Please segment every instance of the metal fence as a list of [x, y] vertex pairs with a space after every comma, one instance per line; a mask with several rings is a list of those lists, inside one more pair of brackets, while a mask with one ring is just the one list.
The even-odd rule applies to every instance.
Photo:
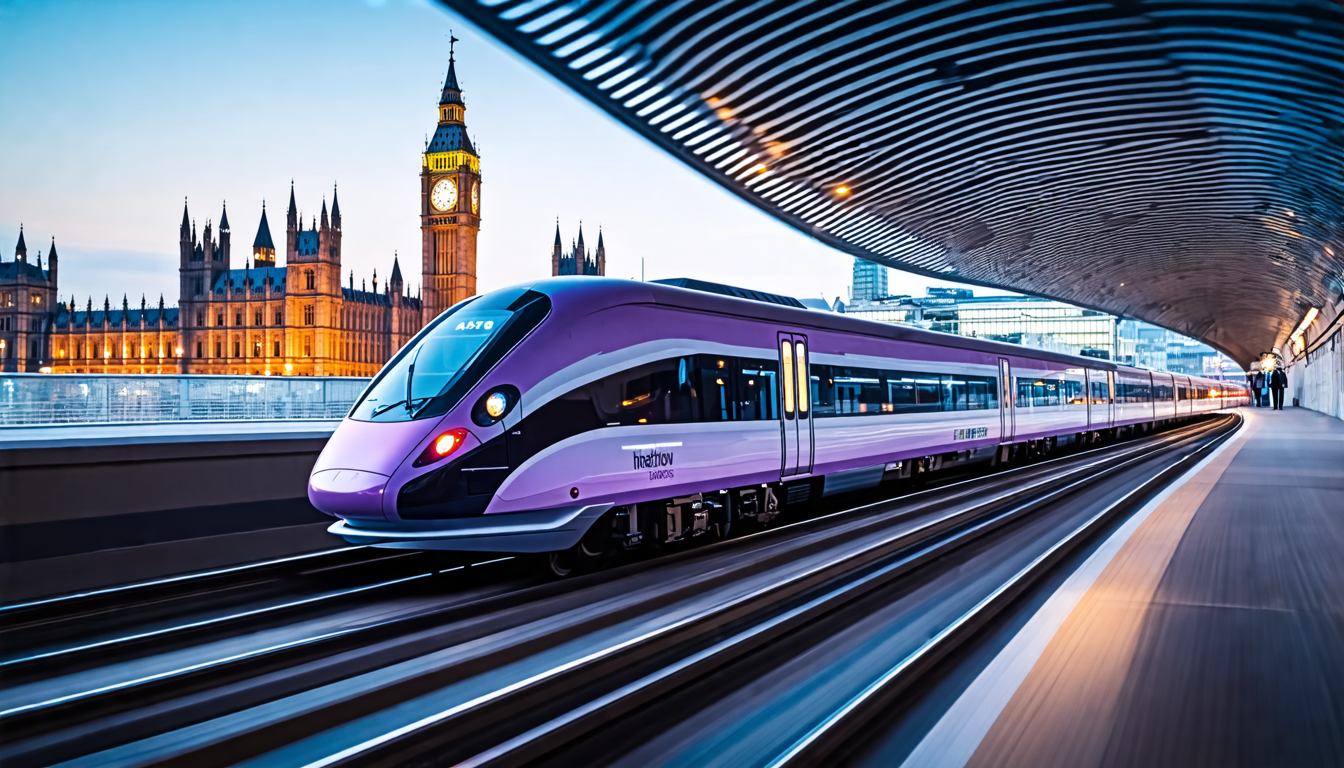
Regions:
[[48, 424], [276, 419], [339, 419], [346, 414], [370, 380], [365, 378], [343, 378], [185, 375], [9, 374], [0, 376], [0, 426], [23, 426]]

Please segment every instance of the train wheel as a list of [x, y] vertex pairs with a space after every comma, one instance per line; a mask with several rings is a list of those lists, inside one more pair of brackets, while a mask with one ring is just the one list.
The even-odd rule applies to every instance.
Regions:
[[543, 572], [554, 578], [567, 578], [576, 574], [581, 559], [579, 550], [581, 545], [576, 545], [568, 549], [542, 554], [539, 559]]
[[565, 550], [545, 553], [541, 556], [543, 571], [556, 578], [564, 578], [596, 570], [600, 568], [611, 547], [612, 531], [612, 514], [608, 513], [594, 523], [577, 544]]

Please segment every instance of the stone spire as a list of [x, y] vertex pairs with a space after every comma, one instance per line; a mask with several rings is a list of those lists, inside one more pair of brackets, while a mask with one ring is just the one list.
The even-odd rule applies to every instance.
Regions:
[[331, 219], [332, 228], [337, 230], [341, 229], [341, 218], [337, 194], [337, 187], [334, 183], [333, 188], [333, 199]]

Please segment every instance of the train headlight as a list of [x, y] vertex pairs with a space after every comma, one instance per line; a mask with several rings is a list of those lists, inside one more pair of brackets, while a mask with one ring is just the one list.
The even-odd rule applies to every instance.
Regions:
[[509, 414], [519, 401], [520, 394], [517, 388], [510, 385], [502, 385], [491, 388], [484, 396], [477, 400], [471, 411], [471, 419], [477, 426], [486, 427], [496, 424]]
[[439, 437], [435, 442], [433, 447], [436, 454], [441, 457], [447, 456], [462, 444], [463, 437], [455, 431], [451, 431]]
[[412, 466], [419, 467], [436, 462], [452, 454], [460, 449], [470, 434], [465, 428], [455, 428], [445, 432], [432, 441], [415, 461]]
[[497, 391], [487, 396], [485, 403], [485, 412], [492, 418], [497, 420], [503, 417], [508, 408], [508, 399], [505, 393]]

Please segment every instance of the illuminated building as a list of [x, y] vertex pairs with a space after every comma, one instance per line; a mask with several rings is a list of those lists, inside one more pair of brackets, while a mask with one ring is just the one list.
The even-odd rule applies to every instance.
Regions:
[[44, 364], [49, 351], [48, 340], [56, 296], [58, 257], [53, 239], [48, 255], [47, 269], [43, 268], [41, 252], [37, 253], [35, 262], [29, 262], [22, 225], [13, 262], [0, 262], [0, 370], [9, 372], [36, 371]]
[[451, 44], [457, 40], [450, 39], [450, 63], [438, 106], [438, 122], [434, 135], [424, 150], [421, 177], [421, 214], [423, 295], [427, 317], [432, 318], [461, 300], [476, 294], [476, 268], [477, 238], [480, 227], [481, 184], [480, 159], [468, 134], [464, 120], [465, 104], [457, 78]]
[[465, 107], [450, 49], [450, 63], [438, 106], [438, 128], [424, 151], [420, 176], [423, 296], [409, 294], [395, 252], [389, 277], [380, 287], [377, 274], [357, 287], [353, 272], [342, 282], [342, 216], [335, 189], [329, 211], [324, 198], [320, 215], [303, 221], [292, 184], [287, 211], [285, 259], [280, 264], [264, 201], [252, 247], [241, 268], [231, 266], [231, 228], [225, 209], [216, 228], [208, 220], [200, 236], [185, 204], [179, 231], [179, 306], [151, 305], [142, 297], [138, 310], [124, 297], [119, 309], [106, 297], [100, 310], [89, 296], [83, 308], [57, 301], [57, 259], [53, 240], [48, 269], [30, 261], [21, 231], [15, 261], [0, 263], [0, 358], [6, 371], [73, 373], [165, 373], [282, 375], [371, 376], [432, 317], [476, 292], [476, 237], [480, 223], [480, 162], [463, 123]]

